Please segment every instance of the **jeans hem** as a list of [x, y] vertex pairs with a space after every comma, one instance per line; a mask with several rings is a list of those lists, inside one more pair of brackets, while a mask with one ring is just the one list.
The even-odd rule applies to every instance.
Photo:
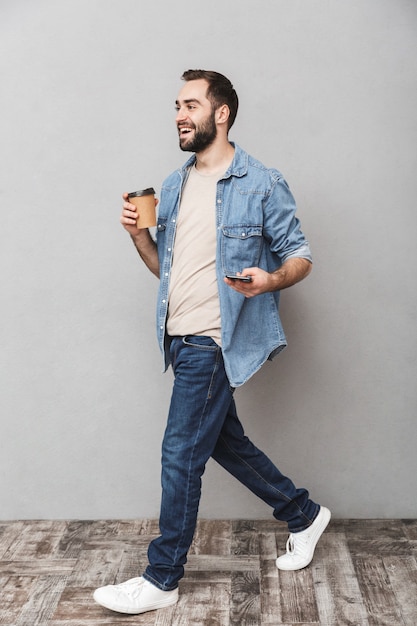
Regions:
[[155, 586], [159, 589], [163, 591], [171, 591], [175, 590], [178, 586], [178, 583], [173, 586], [169, 586], [163, 585], [150, 576], [145, 571], [142, 575], [143, 578], [147, 581]]
[[296, 534], [305, 530], [306, 530], [313, 524], [317, 517], [319, 513], [320, 509], [320, 505], [317, 505], [317, 508], [315, 514], [309, 524], [303, 525], [303, 526], [296, 529], [293, 529], [289, 532]]

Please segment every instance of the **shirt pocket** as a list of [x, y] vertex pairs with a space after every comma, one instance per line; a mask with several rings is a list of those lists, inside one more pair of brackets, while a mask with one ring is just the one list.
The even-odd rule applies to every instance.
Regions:
[[238, 225], [226, 225], [222, 226], [221, 244], [221, 255], [222, 269], [225, 274], [240, 272], [247, 267], [256, 267], [259, 263], [263, 243], [262, 226], [258, 225], [236, 224]]

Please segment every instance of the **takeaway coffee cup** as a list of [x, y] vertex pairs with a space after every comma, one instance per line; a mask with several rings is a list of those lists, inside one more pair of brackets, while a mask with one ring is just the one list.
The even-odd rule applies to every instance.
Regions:
[[137, 222], [137, 228], [142, 229], [157, 225], [156, 224], [155, 190], [152, 188], [146, 188], [148, 189], [139, 190], [128, 194], [128, 198], [129, 202], [135, 205], [138, 209], [139, 216]]

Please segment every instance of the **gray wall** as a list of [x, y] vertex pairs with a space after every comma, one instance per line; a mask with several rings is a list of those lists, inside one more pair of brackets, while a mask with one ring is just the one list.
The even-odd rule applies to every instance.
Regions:
[[[279, 467], [340, 517], [417, 517], [416, 392], [416, 117], [417, 4], [412, 0], [263, 0], [196, 1], [188, 5], [165, 1], [106, 0], [2, 0], [0, 5], [1, 127], [0, 147], [1, 255], [1, 518], [80, 518], [157, 516], [159, 505], [159, 456], [173, 375], [163, 374], [154, 332], [154, 304], [158, 282], [141, 264], [119, 221], [121, 192], [153, 184], [159, 192], [163, 178], [186, 159], [177, 146], [173, 107], [183, 69], [202, 67], [219, 70], [232, 78], [241, 99], [241, 109], [231, 138], [268, 165], [282, 169], [297, 199], [300, 219], [314, 251], [315, 267], [310, 278], [283, 294], [282, 314], [289, 340], [289, 348], [237, 392], [238, 406], [249, 435], [278, 462]], [[268, 517], [269, 509], [212, 463], [208, 463], [200, 512], [203, 517]]]

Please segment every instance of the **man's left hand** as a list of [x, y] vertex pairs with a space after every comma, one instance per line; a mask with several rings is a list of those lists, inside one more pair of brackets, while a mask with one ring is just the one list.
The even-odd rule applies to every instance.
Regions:
[[251, 282], [246, 282], [224, 278], [225, 283], [236, 291], [248, 298], [256, 296], [266, 292], [270, 292], [288, 288], [305, 278], [311, 271], [312, 265], [310, 261], [301, 257], [294, 257], [285, 261], [281, 267], [272, 273], [267, 272], [258, 267], [245, 268], [242, 272], [237, 274], [243, 276], [251, 276]]
[[243, 294], [247, 298], [253, 297], [262, 293], [273, 290], [273, 282], [271, 274], [257, 267], [243, 269], [242, 273], [237, 273], [237, 276], [251, 276], [251, 282], [246, 282], [236, 279], [223, 278], [225, 283], [236, 291]]

